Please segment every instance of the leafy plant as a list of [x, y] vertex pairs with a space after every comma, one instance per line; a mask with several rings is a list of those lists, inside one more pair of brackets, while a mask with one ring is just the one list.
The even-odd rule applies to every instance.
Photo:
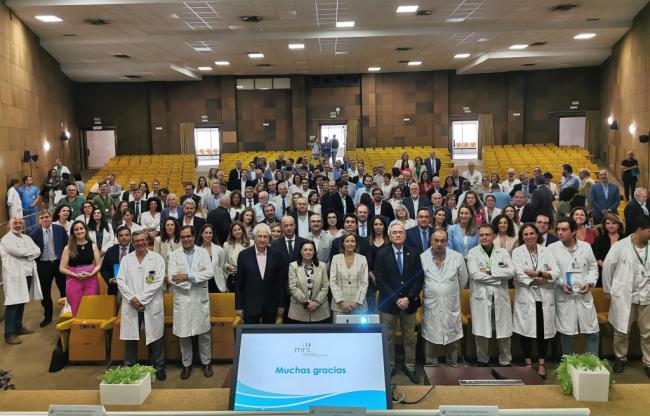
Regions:
[[151, 366], [146, 366], [137, 364], [131, 367], [119, 367], [107, 370], [100, 378], [103, 383], [108, 384], [138, 384], [142, 378], [146, 376], [146, 374], [150, 374], [152, 380], [155, 380], [155, 369]]
[[[564, 394], [571, 395], [573, 392], [573, 386], [569, 367], [572, 366], [577, 369], [589, 371], [596, 371], [602, 367], [604, 367], [612, 372], [611, 366], [607, 360], [602, 360], [590, 353], [586, 353], [582, 354], [576, 354], [563, 356], [559, 365], [555, 372], [556, 382]], [[614, 379], [610, 377], [610, 384], [614, 383]]]

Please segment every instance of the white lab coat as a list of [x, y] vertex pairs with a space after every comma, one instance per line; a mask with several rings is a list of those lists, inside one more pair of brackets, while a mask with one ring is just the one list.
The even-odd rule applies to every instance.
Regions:
[[[120, 340], [139, 340], [138, 311], [130, 305], [129, 301], [135, 297], [145, 306], [144, 318], [146, 341], [147, 345], [161, 338], [164, 330], [164, 316], [163, 287], [165, 268], [165, 264], [161, 255], [149, 250], [140, 264], [135, 251], [126, 255], [121, 262], [117, 279], [118, 288], [122, 295]], [[148, 280], [151, 274], [153, 279]]]
[[[608, 320], [617, 331], [624, 333], [628, 332], [629, 321], [632, 301], [632, 294], [634, 281], [634, 277], [642, 266], [634, 252], [634, 247], [630, 236], [615, 243], [611, 248], [604, 261], [602, 272], [603, 292], [611, 294], [611, 299], [609, 311]], [[647, 283], [639, 295], [639, 305], [650, 305], [650, 288]], [[650, 261], [646, 266], [646, 276], [648, 276], [650, 269]]]
[[[0, 254], [2, 261], [2, 276], [4, 288], [4, 305], [26, 304], [31, 300], [38, 300], [42, 299], [42, 294], [35, 259], [39, 257], [42, 252], [29, 236], [23, 234], [20, 238], [10, 231], [0, 241]], [[32, 276], [32, 282], [31, 289], [28, 288], [26, 276]]]
[[[212, 262], [206, 250], [195, 245], [191, 266], [187, 261], [187, 257], [182, 247], [172, 252], [169, 257], [168, 264], [168, 280], [172, 288], [173, 296], [173, 334], [182, 338], [202, 334], [210, 330], [210, 308], [208, 288], [208, 281], [214, 277], [214, 271]], [[188, 281], [177, 283], [172, 282], [172, 277], [177, 274], [187, 274], [193, 276], [195, 283], [193, 284]]]
[[[558, 284], [556, 288], [556, 323], [557, 331], [566, 335], [574, 335], [579, 333], [590, 334], [599, 332], [599, 327], [596, 310], [591, 291], [580, 295], [576, 290], [571, 294], [564, 293]], [[576, 249], [572, 256], [561, 241], [553, 243], [548, 246], [556, 260], [560, 270], [560, 285], [567, 283], [566, 277], [568, 272], [572, 272], [572, 282], [590, 283], [595, 288], [598, 278], [598, 268], [596, 260], [590, 245], [583, 241], [577, 240]]]
[[[494, 330], [497, 338], [506, 338], [512, 336], [512, 313], [507, 281], [515, 277], [515, 269], [508, 251], [494, 245], [490, 258], [484, 253], [480, 244], [467, 253], [467, 266], [470, 279], [470, 304], [472, 320], [472, 334], [487, 338], [491, 338]], [[492, 311], [493, 307], [495, 316], [495, 328], [492, 328]], [[489, 269], [491, 274], [481, 271], [481, 269]]]
[[[118, 243], [116, 236], [113, 232], [112, 225], [108, 224], [109, 230], [104, 229], [103, 232], [101, 252], [106, 253], [109, 248]], [[97, 244], [97, 238], [95, 230], [89, 230], [88, 237], [93, 243]]]
[[541, 297], [544, 322], [544, 339], [553, 338], [556, 334], [555, 286], [559, 283], [559, 267], [552, 253], [547, 247], [537, 244], [538, 259], [537, 268], [533, 267], [533, 263], [525, 244], [515, 248], [512, 253], [512, 259], [516, 270], [515, 283], [515, 297], [513, 317], [513, 332], [529, 338], [536, 338], [537, 334], [535, 289], [530, 285], [534, 279], [526, 275], [525, 271], [533, 270], [546, 272], [551, 275], [551, 280], [539, 287], [539, 293]]
[[226, 280], [224, 275], [225, 257], [225, 250], [221, 247], [211, 242], [211, 259], [213, 267], [213, 274], [216, 285], [220, 292], [227, 292], [227, 285]]
[[436, 266], [431, 249], [420, 254], [424, 274], [422, 336], [429, 342], [440, 345], [447, 345], [463, 337], [460, 303], [460, 293], [467, 283], [468, 276], [463, 255], [447, 248], [445, 260], [441, 269]]
[[7, 191], [7, 205], [9, 209], [9, 218], [17, 217], [22, 219], [23, 215], [22, 201], [16, 189], [12, 185]]

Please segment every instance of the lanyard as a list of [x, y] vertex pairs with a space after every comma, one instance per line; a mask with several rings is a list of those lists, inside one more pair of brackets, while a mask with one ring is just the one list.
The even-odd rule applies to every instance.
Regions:
[[531, 251], [527, 249], [528, 252], [530, 257], [533, 268], [533, 270], [537, 270], [538, 265], [539, 261], [539, 252], [536, 252], [534, 257]]
[[645, 255], [643, 260], [642, 261], [641, 257], [636, 249], [633, 244], [633, 250], [636, 256], [643, 267], [645, 270], [646, 266], [648, 257], [648, 245], [646, 245], [645, 250]]
[[[481, 252], [485, 257], [487, 259], [485, 260], [486, 264], [486, 267], [488, 270], [492, 270], [491, 269], [492, 262], [491, 255], [489, 257], [483, 248], [480, 244]], [[495, 246], [493, 245], [491, 254], [493, 254], [495, 251]]]

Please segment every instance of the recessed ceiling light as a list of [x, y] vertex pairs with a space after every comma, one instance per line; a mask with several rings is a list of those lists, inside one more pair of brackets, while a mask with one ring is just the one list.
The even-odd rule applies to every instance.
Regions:
[[51, 23], [60, 22], [63, 20], [62, 19], [56, 16], [52, 15], [38, 15], [40, 16], [35, 16], [36, 19], [42, 22]]
[[480, 38], [479, 37], [478, 42], [487, 42], [491, 39], [487, 38]]
[[337, 21], [336, 23], [336, 27], [339, 28], [350, 28], [355, 26], [355, 22], [353, 21]]
[[230, 62], [228, 61], [214, 61], [215, 65], [220, 66], [226, 66], [230, 65]]
[[596, 37], [596, 34], [594, 33], [582, 33], [575, 36], [574, 35], [574, 39], [579, 40], [587, 40]]
[[212, 69], [212, 67], [208, 66], [201, 66], [197, 68], [199, 71], [203, 71], [203, 72], [207, 71], [211, 71]]
[[368, 70], [370, 72], [376, 72], [381, 70], [381, 67], [369, 67]]
[[514, 44], [509, 47], [510, 50], [520, 50], [528, 48], [528, 45], [526, 44]]
[[335, 55], [346, 55], [349, 53], [346, 51], [335, 51]]
[[288, 47], [290, 49], [295, 50], [300, 49], [304, 49], [305, 47], [305, 45], [301, 43], [297, 43], [293, 44], [289, 44]]
[[262, 53], [255, 52], [253, 53], [248, 53], [248, 57], [252, 59], [260, 59], [264, 58], [264, 54]]
[[462, 59], [467, 58], [471, 56], [471, 54], [467, 53], [460, 53], [455, 55], [454, 54], [454, 58], [458, 59]]
[[212, 52], [212, 49], [209, 47], [203, 46], [201, 47], [193, 47], [194, 50], [198, 52]]
[[417, 11], [419, 7], [418, 5], [404, 5], [402, 6], [398, 6], [396, 10], [396, 13], [413, 13]]
[[407, 65], [410, 66], [418, 66], [422, 64], [422, 62], [420, 61], [409, 61]]
[[448, 18], [447, 17], [446, 22], [451, 23], [460, 23], [465, 21], [465, 18]]

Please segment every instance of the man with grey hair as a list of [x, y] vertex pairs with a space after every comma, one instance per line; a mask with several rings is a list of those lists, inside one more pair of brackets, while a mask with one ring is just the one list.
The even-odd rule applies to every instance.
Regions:
[[646, 206], [648, 197], [648, 193], [647, 188], [637, 187], [634, 192], [633, 198], [624, 209], [624, 213], [626, 228], [627, 232], [633, 232], [636, 228], [636, 224], [639, 218], [644, 217], [650, 220], [650, 212], [648, 207]]
[[467, 166], [468, 169], [462, 173], [462, 176], [466, 178], [469, 181], [472, 188], [477, 188], [481, 184], [482, 180], [482, 174], [476, 168], [475, 162], [469, 162]]
[[219, 206], [208, 214], [207, 219], [207, 223], [211, 224], [215, 231], [215, 236], [219, 244], [223, 244], [226, 240], [228, 236], [230, 225], [232, 220], [229, 213], [230, 203], [230, 198], [224, 195], [219, 198]]
[[206, 220], [195, 215], [196, 211], [196, 204], [194, 200], [188, 197], [183, 203], [183, 210], [184, 216], [180, 222], [179, 226], [192, 226], [195, 231], [195, 235], [199, 235], [202, 227], [206, 224]]
[[177, 220], [177, 221], [181, 219], [182, 215], [181, 211], [178, 207], [177, 201], [177, 197], [174, 193], [167, 194], [166, 203], [166, 207], [162, 210], [161, 215], [161, 232], [163, 231], [162, 228], [167, 218], [171, 217]]
[[416, 371], [416, 348], [417, 336], [415, 332], [416, 322], [416, 312], [420, 304], [420, 294], [423, 284], [423, 272], [420, 257], [415, 249], [405, 245], [406, 234], [404, 226], [399, 221], [393, 221], [388, 228], [388, 233], [391, 244], [380, 249], [377, 253], [374, 268], [375, 282], [379, 290], [379, 300], [377, 308], [380, 312], [382, 322], [386, 325], [388, 333], [389, 362], [392, 376], [396, 373], [394, 345], [398, 320], [399, 322], [404, 346], [406, 374], [413, 383], [419, 384], [420, 379]]
[[581, 168], [578, 175], [580, 180], [580, 183], [578, 189], [578, 195], [584, 197], [586, 201], [586, 207], [590, 209], [590, 199], [589, 201], [591, 187], [594, 185], [595, 181], [591, 178], [589, 169], [585, 168]]
[[316, 247], [316, 253], [319, 261], [325, 264], [329, 262], [331, 246], [334, 238], [329, 232], [323, 231], [324, 223], [323, 216], [320, 214], [314, 214], [309, 217], [310, 231], [305, 238], [313, 241]]
[[608, 171], [604, 169], [599, 171], [599, 183], [593, 185], [590, 190], [589, 197], [592, 208], [592, 217], [595, 224], [600, 224], [604, 215], [608, 213], [616, 213], [621, 200], [620, 193], [618, 186], [608, 181]]
[[68, 206], [70, 209], [70, 219], [74, 219], [78, 216], [82, 214], [82, 207], [84, 202], [84, 198], [78, 195], [78, 190], [75, 184], [69, 184], [66, 188], [66, 196], [59, 201], [57, 205], [59, 207], [64, 206]]
[[257, 197], [258, 201], [254, 206], [254, 210], [257, 222], [260, 223], [265, 219], [264, 212], [264, 208], [269, 202], [269, 194], [265, 191], [260, 191]]
[[116, 208], [118, 206], [121, 199], [122, 193], [122, 186], [116, 183], [116, 178], [114, 173], [109, 173], [106, 177], [106, 182], [108, 185], [108, 193], [111, 198], [113, 199], [113, 204]]
[[237, 268], [235, 284], [235, 312], [247, 324], [274, 324], [284, 313], [287, 297], [287, 286], [288, 264], [282, 261], [280, 253], [269, 245], [270, 239], [270, 227], [265, 224], [257, 224], [253, 231], [254, 244], [240, 252], [237, 262]]
[[291, 215], [293, 218], [296, 225], [296, 232], [299, 237], [305, 238], [309, 232], [310, 225], [309, 223], [309, 219], [314, 213], [308, 210], [308, 205], [306, 197], [298, 197], [295, 202], [295, 210]]
[[218, 181], [214, 181], [211, 185], [211, 195], [207, 196], [203, 201], [203, 207], [208, 213], [217, 208], [219, 199], [221, 196], [221, 187]]
[[429, 207], [430, 201], [425, 197], [420, 195], [420, 189], [418, 183], [411, 183], [409, 186], [409, 191], [410, 195], [403, 200], [403, 204], [407, 209], [409, 213], [409, 217], [412, 219], [416, 219], [416, 214], [419, 209], [423, 207]]

